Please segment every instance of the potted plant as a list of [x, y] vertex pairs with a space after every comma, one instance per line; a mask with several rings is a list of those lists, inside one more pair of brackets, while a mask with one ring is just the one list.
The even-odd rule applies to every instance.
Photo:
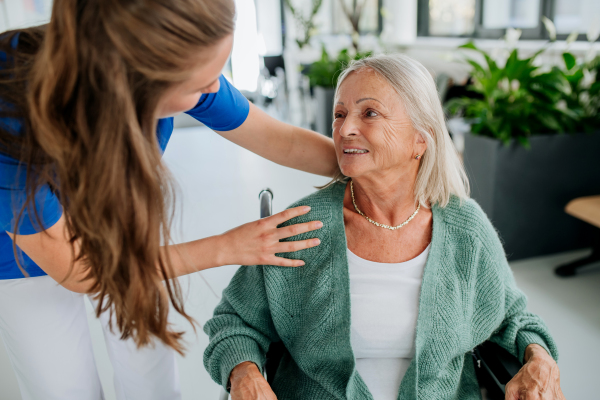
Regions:
[[564, 65], [544, 71], [533, 62], [546, 48], [529, 57], [521, 58], [517, 50], [513, 49], [503, 67], [498, 65], [488, 53], [478, 48], [471, 42], [461, 48], [477, 52], [486, 60], [481, 63], [472, 58], [465, 59], [473, 68], [472, 76], [475, 84], [469, 89], [479, 94], [479, 98], [452, 99], [446, 106], [450, 113], [459, 113], [472, 122], [470, 134], [465, 136], [464, 161], [470, 180], [473, 198], [477, 200], [499, 231], [509, 259], [517, 259], [587, 247], [589, 243], [586, 225], [564, 213], [564, 207], [572, 199], [583, 196], [600, 194], [600, 57], [587, 61], [577, 61], [573, 54], [566, 52], [562, 55]]
[[345, 0], [339, 0], [340, 5], [351, 26], [352, 30], [351, 37], [354, 50], [358, 52], [359, 41], [360, 33], [360, 20], [363, 14], [364, 9], [367, 4], [367, 0], [352, 0], [352, 6], [348, 6]]
[[371, 55], [370, 51], [362, 53], [358, 52], [353, 56], [350, 55], [348, 49], [342, 49], [335, 59], [330, 57], [323, 45], [322, 50], [321, 58], [308, 66], [304, 73], [309, 79], [310, 83], [317, 105], [316, 116], [316, 130], [322, 134], [331, 137], [332, 124], [333, 120], [333, 99], [338, 77], [345, 67], [353, 60], [357, 60]]
[[301, 33], [301, 37], [296, 39], [296, 43], [300, 49], [309, 44], [311, 37], [316, 33], [316, 27], [314, 23], [314, 18], [318, 12], [322, 5], [323, 0], [312, 0], [311, 9], [308, 17], [305, 17], [301, 10], [296, 8], [293, 4], [291, 0], [285, 0], [285, 2], [296, 22], [297, 28]]

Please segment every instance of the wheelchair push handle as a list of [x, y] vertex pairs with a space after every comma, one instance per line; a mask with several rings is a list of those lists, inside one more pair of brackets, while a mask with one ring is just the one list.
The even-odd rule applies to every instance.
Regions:
[[260, 210], [260, 219], [268, 217], [272, 215], [272, 205], [273, 193], [270, 188], [266, 188], [261, 190], [259, 194]]
[[[273, 193], [270, 188], [265, 188], [259, 192], [260, 214], [260, 219], [268, 217], [272, 215], [272, 207]], [[230, 398], [229, 393], [225, 389], [221, 388], [220, 394], [219, 396], [219, 400], [229, 400]], [[266, 368], [264, 373], [266, 376]]]

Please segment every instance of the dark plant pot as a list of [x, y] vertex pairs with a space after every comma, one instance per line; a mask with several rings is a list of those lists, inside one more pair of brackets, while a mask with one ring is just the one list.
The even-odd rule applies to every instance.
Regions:
[[329, 137], [332, 137], [333, 107], [333, 102], [335, 90], [336, 89], [317, 86], [314, 89], [314, 95], [317, 103], [317, 107], [315, 115], [316, 127], [317, 132]]
[[574, 198], [600, 194], [600, 133], [590, 134], [539, 135], [530, 137], [531, 150], [513, 142], [507, 146], [494, 139], [468, 134], [465, 138], [464, 161], [471, 185], [471, 195], [481, 206], [499, 232], [509, 259], [513, 260], [583, 248], [590, 246], [591, 226], [565, 213], [564, 206]]

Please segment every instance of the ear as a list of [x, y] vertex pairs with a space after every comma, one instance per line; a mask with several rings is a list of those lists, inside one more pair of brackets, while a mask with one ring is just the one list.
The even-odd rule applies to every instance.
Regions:
[[417, 153], [415, 154], [419, 154], [423, 155], [425, 151], [427, 148], [427, 144], [425, 138], [424, 138], [422, 133], [418, 132], [416, 132], [415, 134], [414, 151]]

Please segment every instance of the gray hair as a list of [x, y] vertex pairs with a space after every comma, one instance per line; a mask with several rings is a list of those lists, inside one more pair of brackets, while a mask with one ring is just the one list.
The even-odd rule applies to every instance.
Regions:
[[[386, 55], [382, 54], [352, 61], [339, 77], [335, 93], [336, 97], [343, 82], [351, 73], [366, 68], [373, 70], [386, 80], [395, 90], [402, 100], [406, 111], [414, 128], [423, 138], [428, 146], [421, 159], [415, 185], [415, 200], [423, 206], [437, 204], [441, 207], [446, 207], [452, 194], [464, 200], [469, 197], [469, 183], [465, 170], [448, 132], [442, 107], [433, 78], [429, 72], [422, 64], [408, 56], [401, 54]], [[334, 180], [339, 181], [344, 179], [342, 174]]]

